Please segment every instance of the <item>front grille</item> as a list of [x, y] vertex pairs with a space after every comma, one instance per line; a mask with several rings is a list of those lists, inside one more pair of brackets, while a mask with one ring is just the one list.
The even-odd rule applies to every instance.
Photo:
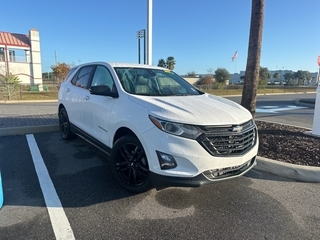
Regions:
[[212, 181], [230, 177], [239, 175], [241, 174], [252, 167], [255, 163], [255, 157], [241, 165], [237, 166], [230, 167], [226, 168], [209, 170], [202, 173], [207, 179]]
[[198, 141], [211, 155], [220, 157], [234, 155], [243, 155], [254, 147], [256, 143], [257, 137], [257, 129], [252, 119], [249, 121], [240, 125], [218, 126], [201, 126], [200, 128], [205, 134], [199, 137]]

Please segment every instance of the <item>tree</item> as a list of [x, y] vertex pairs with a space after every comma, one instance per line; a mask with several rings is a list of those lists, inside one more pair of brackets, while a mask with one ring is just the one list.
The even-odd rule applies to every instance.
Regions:
[[227, 80], [230, 80], [230, 73], [224, 68], [218, 68], [215, 72], [215, 78], [218, 83], [225, 84]]
[[167, 63], [167, 68], [171, 70], [173, 70], [175, 66], [176, 62], [175, 63], [174, 57], [170, 56], [167, 58], [166, 65]]
[[260, 62], [262, 42], [263, 23], [264, 17], [264, 0], [252, 0], [250, 29], [249, 38], [248, 54], [244, 84], [242, 95], [241, 104], [243, 106], [252, 114], [253, 118], [255, 117], [256, 105], [256, 98], [259, 79]]
[[294, 78], [298, 79], [298, 81], [299, 85], [303, 85], [305, 81], [307, 81], [311, 80], [312, 77], [310, 72], [309, 71], [305, 71], [299, 70], [298, 71], [294, 73]]
[[310, 84], [312, 79], [312, 75], [309, 71], [305, 71], [306, 79], [308, 86]]
[[212, 75], [206, 75], [200, 79], [197, 83], [199, 85], [210, 85], [214, 83], [214, 79]]
[[273, 78], [275, 79], [276, 82], [280, 77], [280, 74], [277, 72], [273, 74]]
[[67, 75], [70, 70], [73, 66], [75, 64], [59, 63], [58, 61], [57, 65], [53, 65], [49, 68], [51, 68], [53, 72], [53, 74], [56, 78], [56, 79], [59, 83], [64, 80], [64, 79]]
[[195, 71], [191, 71], [193, 72], [189, 72], [188, 71], [187, 76], [192, 77], [196, 77], [197, 75]]
[[159, 59], [158, 64], [157, 66], [167, 68], [171, 70], [173, 70], [175, 66], [176, 62], [174, 59], [174, 57], [170, 56], [169, 56], [166, 61], [163, 59]]
[[291, 73], [288, 72], [284, 74], [284, 77], [287, 83], [288, 84], [292, 85], [293, 84], [292, 80], [294, 79], [294, 75], [295, 74]]
[[18, 76], [16, 76], [11, 73], [3, 75], [0, 75], [0, 93], [8, 100], [12, 100], [12, 98], [16, 93], [19, 89], [19, 85], [21, 81], [20, 81]]
[[207, 72], [212, 75], [213, 75], [214, 71], [213, 72], [213, 68], [209, 67], [211, 68], [207, 69]]
[[294, 73], [294, 77], [296, 80], [296, 84], [298, 85], [302, 85], [302, 82], [304, 78], [303, 73], [303, 71], [302, 70], [298, 70], [298, 71]]
[[164, 59], [159, 59], [158, 64], [157, 66], [162, 67], [166, 68], [164, 67], [166, 67], [166, 63]]
[[269, 71], [267, 67], [261, 67], [260, 65], [259, 76], [259, 83], [257, 84], [262, 85], [267, 85], [268, 81], [271, 77], [271, 73], [270, 75]]

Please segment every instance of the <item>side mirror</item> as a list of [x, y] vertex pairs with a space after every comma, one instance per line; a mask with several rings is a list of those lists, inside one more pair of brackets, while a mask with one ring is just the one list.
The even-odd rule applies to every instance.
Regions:
[[91, 86], [89, 90], [91, 92], [89, 93], [95, 95], [108, 96], [114, 98], [118, 98], [119, 96], [117, 92], [113, 92], [111, 91], [109, 86], [104, 85], [100, 85], [98, 86]]

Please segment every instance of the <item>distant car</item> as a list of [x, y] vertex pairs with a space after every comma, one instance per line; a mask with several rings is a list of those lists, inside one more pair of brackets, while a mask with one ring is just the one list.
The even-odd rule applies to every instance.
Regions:
[[170, 186], [177, 186], [196, 187], [205, 184], [237, 177], [247, 172], [255, 165], [258, 148], [258, 135], [256, 126], [250, 113], [241, 106], [232, 101], [202, 92], [173, 72], [164, 68], [146, 65], [119, 63], [94, 62], [80, 65], [72, 68], [66, 80], [61, 83], [58, 95], [58, 102], [59, 121], [62, 138], [66, 140], [72, 139], [77, 134], [110, 156], [112, 174], [126, 190], [137, 193], [146, 191], [153, 187], [158, 189]]

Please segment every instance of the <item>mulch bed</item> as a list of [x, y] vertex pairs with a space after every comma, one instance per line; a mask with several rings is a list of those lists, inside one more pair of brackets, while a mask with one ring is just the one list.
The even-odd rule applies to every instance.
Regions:
[[260, 141], [258, 155], [259, 156], [279, 161], [295, 164], [309, 166], [315, 166], [320, 167], [320, 138], [319, 138], [305, 134], [305, 133], [311, 130], [285, 125], [266, 122], [260, 121], [255, 121], [258, 128], [259, 140]]

